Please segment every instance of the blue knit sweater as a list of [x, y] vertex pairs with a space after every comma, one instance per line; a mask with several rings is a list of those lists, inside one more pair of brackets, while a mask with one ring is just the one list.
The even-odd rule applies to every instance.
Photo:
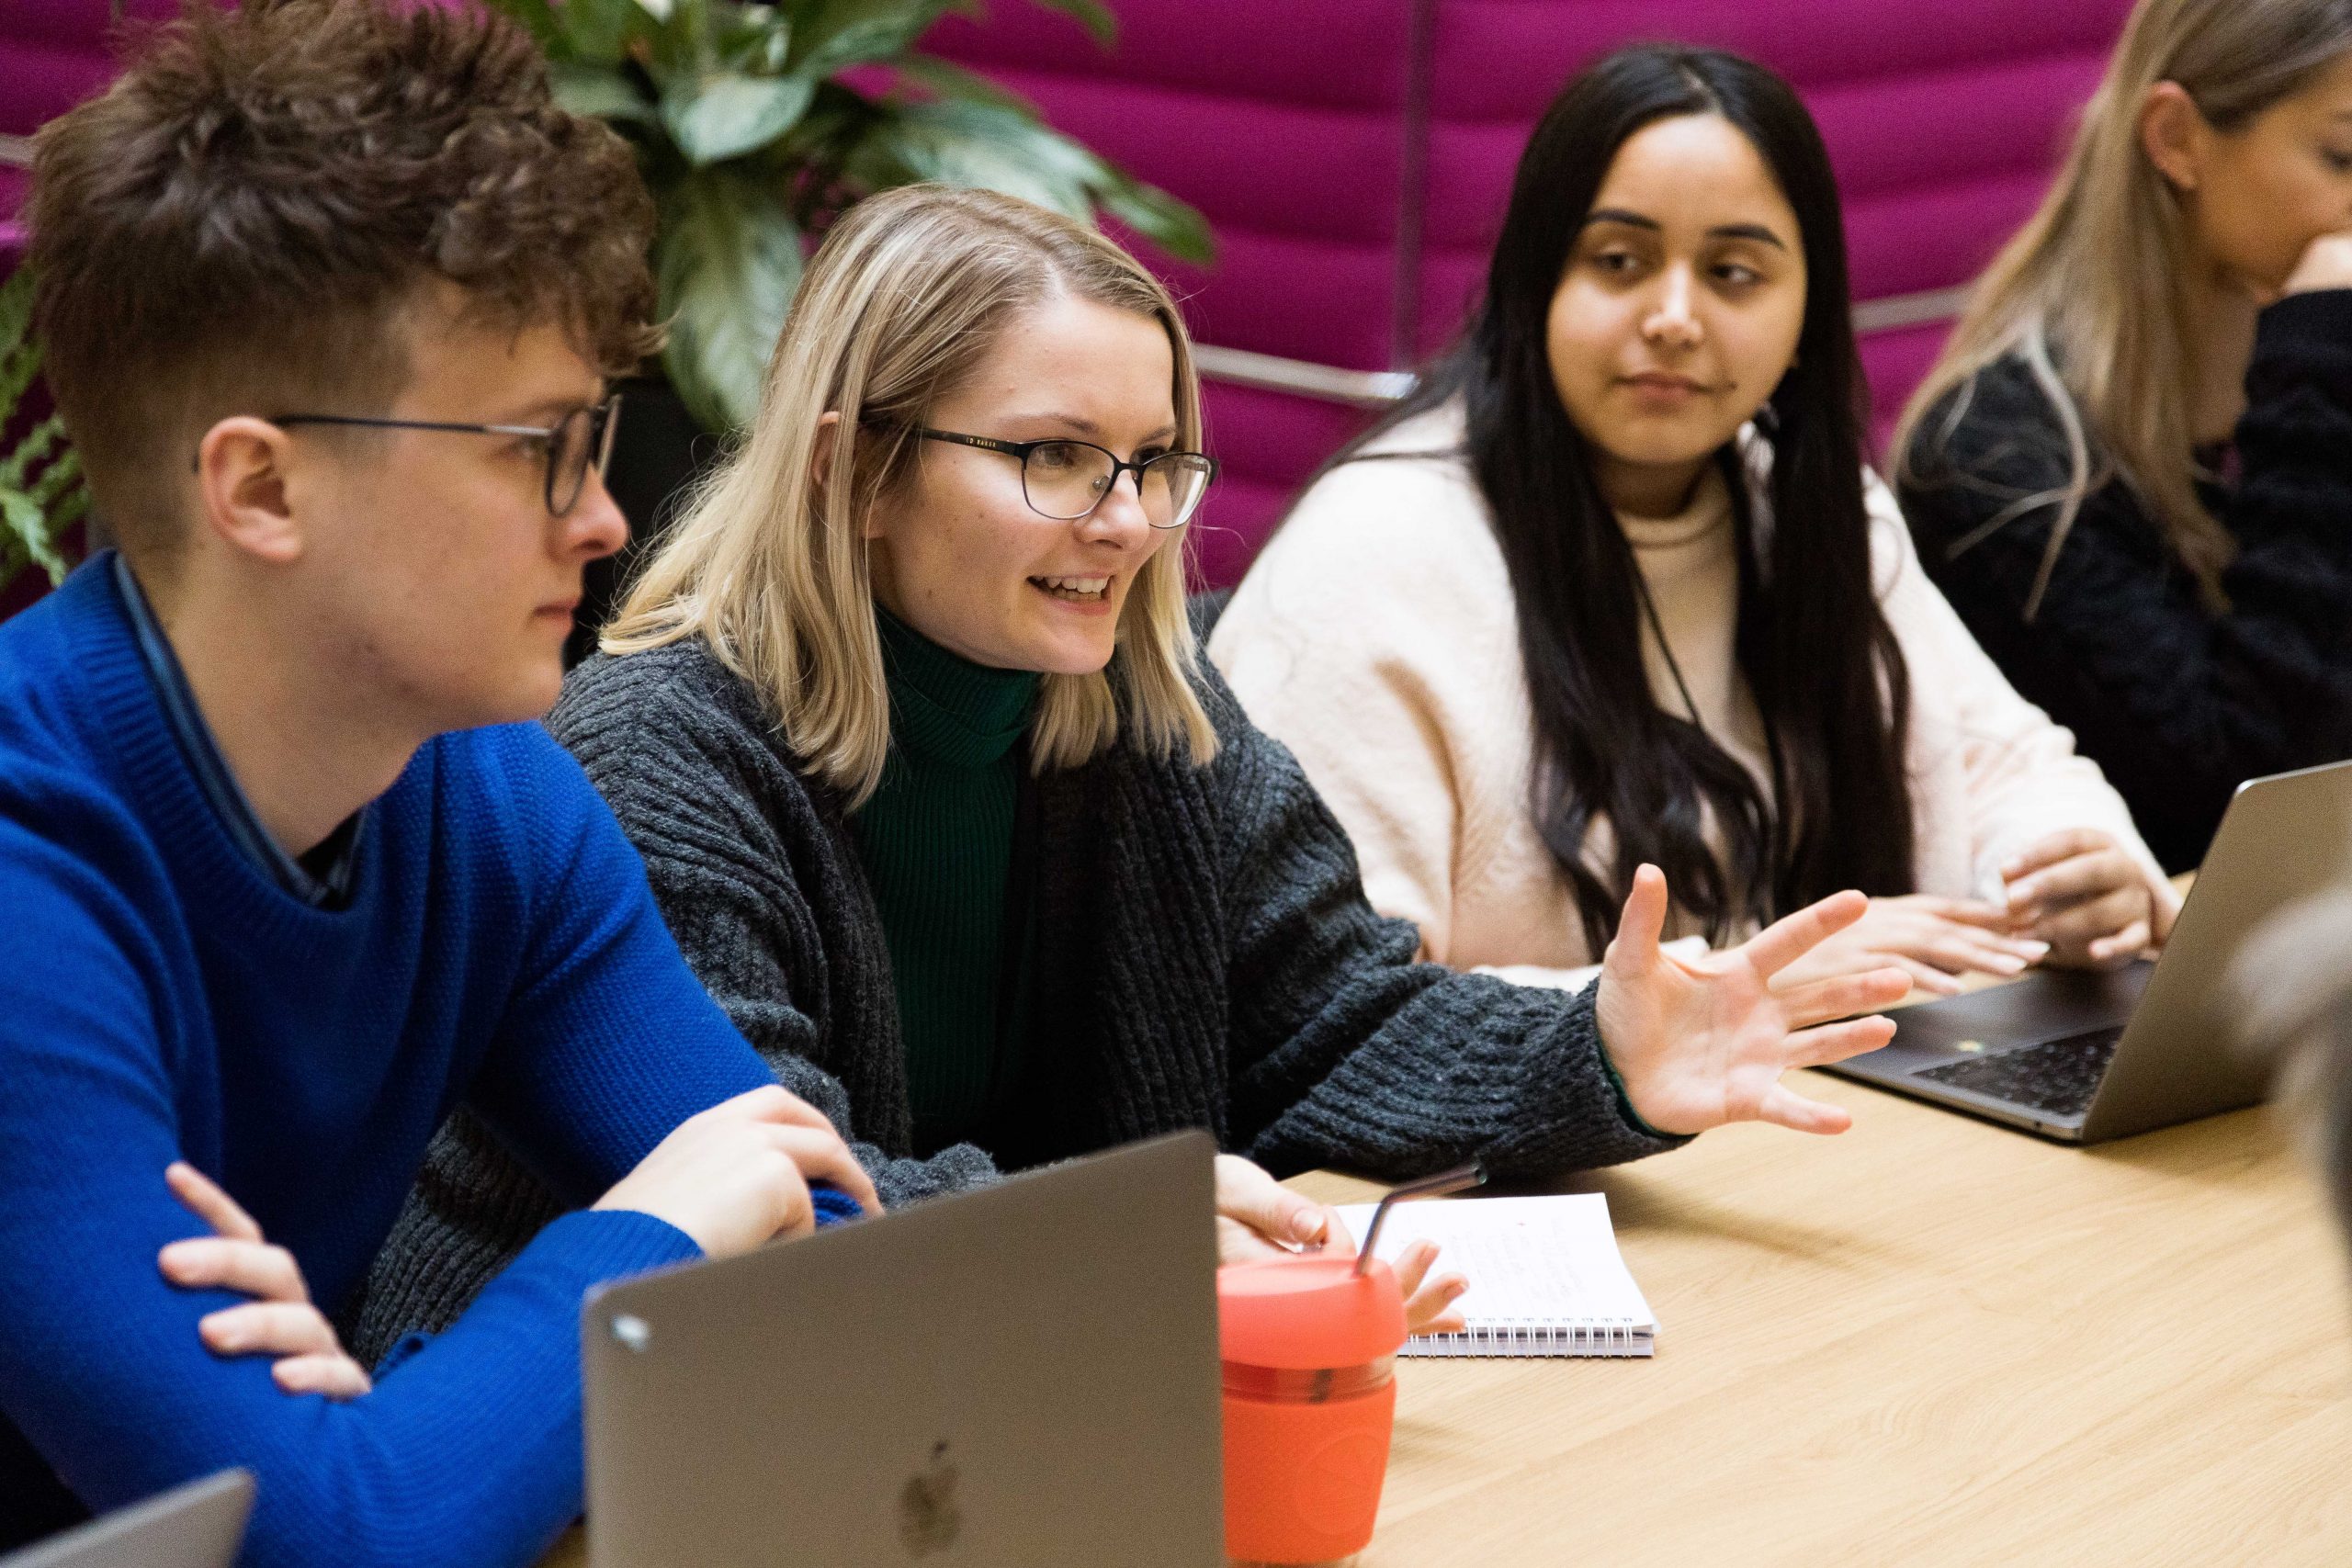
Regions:
[[444, 735], [422, 748], [375, 810], [345, 908], [322, 911], [288, 896], [232, 841], [192, 776], [141, 660], [114, 575], [97, 561], [0, 631], [0, 1544], [36, 1527], [59, 1479], [88, 1507], [107, 1508], [232, 1463], [254, 1470], [260, 1488], [244, 1561], [255, 1564], [517, 1564], [531, 1562], [582, 1506], [579, 1303], [593, 1284], [696, 1255], [685, 1235], [642, 1213], [575, 1212], [545, 1229], [457, 1324], [350, 1404], [279, 1393], [265, 1359], [217, 1359], [198, 1341], [198, 1319], [240, 1298], [169, 1287], [155, 1265], [161, 1247], [205, 1229], [166, 1190], [164, 1168], [183, 1157], [220, 1181], [298, 1260], [319, 1303], [332, 1312], [365, 1276], [441, 1119], [465, 1099], [571, 1201], [592, 1201], [689, 1114], [774, 1077], [704, 993], [663, 927], [636, 855], [572, 760], [535, 725]]

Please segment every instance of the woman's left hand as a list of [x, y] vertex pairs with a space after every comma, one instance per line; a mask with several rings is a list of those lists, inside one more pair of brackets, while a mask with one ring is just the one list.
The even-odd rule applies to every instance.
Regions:
[[2177, 908], [2169, 889], [2152, 886], [2144, 869], [2107, 833], [2085, 828], [2052, 832], [2003, 865], [2008, 911], [2015, 928], [2051, 944], [2050, 963], [2081, 967], [2119, 968], [2167, 939]]
[[[1327, 1249], [1344, 1257], [1355, 1255], [1354, 1239], [1336, 1211], [1289, 1190], [1256, 1164], [1237, 1156], [1220, 1155], [1216, 1159], [1218, 1262], [1223, 1266]], [[1408, 1332], [1415, 1334], [1461, 1332], [1466, 1325], [1453, 1306], [1469, 1284], [1459, 1273], [1430, 1278], [1439, 1250], [1433, 1243], [1414, 1243], [1396, 1259], [1393, 1269], [1405, 1296]]]

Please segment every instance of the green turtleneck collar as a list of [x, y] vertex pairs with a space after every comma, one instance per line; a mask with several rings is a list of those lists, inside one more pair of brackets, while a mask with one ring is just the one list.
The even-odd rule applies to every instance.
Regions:
[[913, 760], [964, 768], [982, 767], [1003, 759], [1027, 727], [1041, 677], [1036, 672], [997, 669], [975, 663], [931, 641], [876, 603], [875, 606], [892, 709], [892, 741]]

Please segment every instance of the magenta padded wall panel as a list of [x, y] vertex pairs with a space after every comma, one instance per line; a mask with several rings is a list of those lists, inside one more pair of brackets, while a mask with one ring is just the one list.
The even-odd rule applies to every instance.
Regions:
[[[113, 8], [109, 0], [0, 0], [0, 133], [28, 135], [43, 122], [101, 88], [113, 76]], [[166, 0], [130, 0], [121, 7], [126, 18], [135, 23], [168, 15], [175, 7]]]
[[[1403, 367], [1450, 341], [1476, 294], [1521, 145], [1543, 107], [1574, 71], [1607, 49], [1641, 39], [1670, 39], [1747, 52], [1794, 80], [1822, 124], [1845, 192], [1857, 294], [1864, 301], [1963, 284], [2030, 209], [2127, 11], [2130, 0], [1114, 0], [1122, 38], [1107, 54], [1070, 20], [1016, 0], [990, 0], [982, 19], [948, 18], [926, 43], [1028, 96], [1055, 124], [1203, 209], [1221, 241], [1218, 265], [1200, 269], [1149, 256], [1177, 290], [1200, 341], [1354, 369]], [[1299, 480], [1364, 421], [1362, 412], [1282, 394], [1212, 384], [1209, 442], [1227, 468], [1193, 543], [1205, 581], [1233, 581]], [[0, 0], [0, 132], [23, 133], [103, 85], [108, 74], [107, 0]], [[1939, 327], [1880, 333], [1863, 344], [1881, 434], [1935, 351]], [[9, 266], [21, 176], [0, 168], [0, 268]], [[133, 16], [168, 12], [172, 0], [130, 0]], [[1418, 90], [1427, 95], [1426, 125], [1410, 110]]]

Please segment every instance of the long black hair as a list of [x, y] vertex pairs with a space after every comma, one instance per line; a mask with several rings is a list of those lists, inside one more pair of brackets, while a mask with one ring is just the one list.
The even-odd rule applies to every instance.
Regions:
[[[1410, 398], [1340, 460], [1415, 415], [1458, 402], [1466, 413], [1466, 462], [1485, 497], [1510, 573], [1535, 728], [1534, 820], [1571, 885], [1592, 952], [1606, 945], [1638, 863], [1659, 863], [1681, 905], [1720, 942], [1742, 920], [1765, 920], [1849, 886], [1881, 896], [1912, 891], [1914, 826], [1903, 761], [1910, 696], [1905, 662], [1875, 595], [1862, 479], [1862, 385], [1849, 314], [1848, 269], [1836, 181], [1815, 125], [1786, 82], [1731, 53], [1639, 45], [1605, 57], [1568, 84], [1541, 119], [1521, 160], [1479, 313]], [[1735, 652], [1770, 737], [1777, 806], [1700, 727], [1659, 709], [1642, 657], [1643, 590], [1633, 549], [1597, 486], [1586, 443], [1565, 412], [1546, 360], [1547, 315], [1585, 219], [1621, 146], [1640, 130], [1664, 118], [1718, 114], [1755, 145], [1798, 219], [1809, 283], [1795, 362], [1757, 418], [1772, 448], [1769, 523], [1754, 514], [1736, 453], [1719, 453], [1734, 500], [1741, 568]], [[1613, 864], [1598, 874], [1588, 861], [1593, 828], [1604, 821], [1614, 841]], [[1720, 861], [1702, 830], [1711, 818], [1726, 852]]]

